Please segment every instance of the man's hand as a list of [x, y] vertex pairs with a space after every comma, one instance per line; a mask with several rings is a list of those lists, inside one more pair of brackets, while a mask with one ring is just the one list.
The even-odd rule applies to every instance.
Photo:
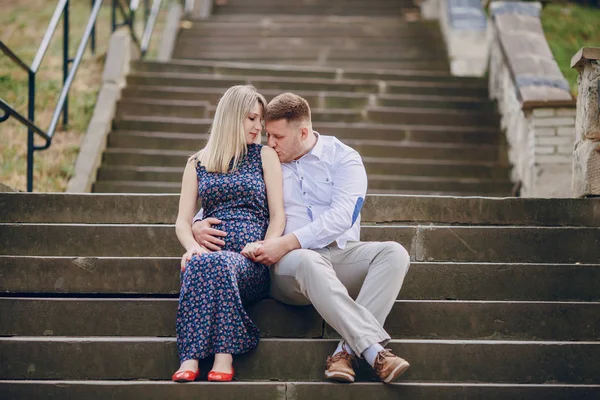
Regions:
[[191, 259], [194, 254], [198, 254], [209, 253], [209, 251], [205, 248], [204, 247], [199, 245], [195, 245], [186, 251], [186, 253], [182, 256], [181, 263], [181, 272], [184, 272], [186, 263], [191, 260]]
[[289, 252], [295, 249], [300, 248], [300, 244], [294, 234], [290, 234], [275, 239], [271, 239], [260, 242], [263, 245], [255, 251], [255, 260], [253, 261], [266, 265], [273, 265]]
[[192, 226], [192, 231], [195, 241], [209, 250], [216, 251], [220, 251], [225, 242], [218, 237], [225, 237], [228, 233], [217, 229], [212, 228], [211, 225], [217, 225], [222, 222], [216, 218], [207, 218], [203, 220], [195, 222]]

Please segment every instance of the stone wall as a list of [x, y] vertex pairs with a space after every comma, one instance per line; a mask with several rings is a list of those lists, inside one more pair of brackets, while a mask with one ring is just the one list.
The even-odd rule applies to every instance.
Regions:
[[571, 170], [573, 147], [575, 140], [575, 104], [568, 85], [553, 57], [544, 36], [540, 20], [540, 3], [508, 2], [493, 2], [489, 8], [493, 17], [494, 39], [491, 45], [489, 68], [489, 79], [490, 97], [497, 101], [499, 111], [502, 116], [501, 127], [505, 131], [509, 149], [509, 160], [513, 166], [512, 180], [521, 184], [520, 195], [524, 197], [571, 197]]
[[446, 42], [452, 75], [461, 76], [483, 76], [487, 68], [489, 50], [492, 32], [480, 0], [439, 0], [439, 11], [437, 15], [430, 11], [433, 3], [423, 3], [422, 10], [428, 15], [439, 18], [440, 26]]

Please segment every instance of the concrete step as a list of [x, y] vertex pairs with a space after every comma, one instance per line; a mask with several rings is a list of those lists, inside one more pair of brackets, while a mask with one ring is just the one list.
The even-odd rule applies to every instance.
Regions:
[[372, 174], [368, 176], [369, 185], [369, 189], [373, 191], [382, 190], [392, 190], [400, 192], [404, 190], [429, 190], [433, 192], [442, 191], [454, 191], [475, 192], [500, 196], [503, 194], [508, 195], [514, 185], [506, 176], [502, 179], [491, 179], [467, 177], [425, 176], [411, 176], [384, 174]]
[[[413, 262], [398, 298], [404, 300], [447, 300], [548, 301], [600, 301], [600, 264], [537, 264], [501, 263]], [[151, 257], [147, 258], [113, 257], [54, 257], [0, 256], [0, 292], [15, 295], [33, 294], [70, 295], [139, 296], [178, 296], [180, 287], [179, 280], [179, 257]]]
[[173, 55], [173, 59], [188, 60], [200, 60], [210, 62], [233, 62], [238, 63], [245, 62], [249, 62], [262, 65], [276, 65], [284, 67], [327, 67], [349, 69], [372, 70], [383, 70], [412, 71], [419, 70], [425, 73], [449, 75], [450, 71], [449, 63], [446, 59], [428, 60], [380, 61], [348, 59], [350, 60], [334, 60], [322, 58], [318, 59], [301, 59], [299, 58], [291, 60], [278, 58], [277, 56], [273, 55], [269, 57], [246, 59], [234, 59], [229, 55], [218, 57], [208, 57], [204, 54], [198, 54], [194, 53], [188, 54], [180, 52], [175, 47]]
[[246, 52], [250, 50], [276, 52], [292, 49], [303, 52], [327, 49], [331, 51], [336, 50], [345, 50], [373, 52], [378, 51], [389, 51], [396, 52], [400, 49], [407, 52], [407, 56], [411, 54], [419, 54], [434, 53], [445, 55], [446, 51], [445, 43], [441, 41], [428, 43], [427, 39], [411, 37], [399, 37], [390, 42], [389, 37], [341, 37], [337, 35], [316, 37], [293, 36], [279, 37], [266, 37], [248, 36], [230, 37], [185, 35], [186, 31], [182, 31], [177, 40], [177, 46], [181, 49], [196, 47], [197, 51], [204, 52], [221, 51], [225, 49], [231, 52]]
[[[215, 107], [205, 108], [205, 101], [155, 100], [147, 101], [149, 100], [136, 98], [122, 100], [118, 102], [117, 118], [142, 116], [184, 118], [214, 118]], [[315, 122], [344, 122], [348, 123], [363, 122], [364, 118], [359, 110], [345, 109], [320, 109], [316, 108], [311, 110], [311, 115]], [[431, 113], [430, 118], [436, 115]]]
[[[466, 381], [504, 383], [540, 383], [599, 384], [600, 379], [596, 373], [600, 357], [600, 342], [582, 342], [476, 341], [411, 340], [392, 340], [388, 346], [411, 363], [411, 367], [403, 376], [403, 382], [459, 382]], [[134, 337], [112, 338], [77, 337], [16, 337], [0, 339], [0, 348], [4, 361], [0, 366], [0, 377], [5, 379], [168, 379], [179, 366], [175, 338]], [[263, 339], [255, 351], [235, 357], [236, 375], [237, 380], [277, 380], [322, 381], [325, 359], [335, 348], [338, 340], [303, 339]], [[360, 382], [376, 380], [373, 370], [361, 363], [356, 376]], [[201, 363], [201, 371], [208, 371], [208, 363]]]
[[[122, 98], [125, 100], [135, 100], [139, 98], [162, 100], [185, 100], [206, 101], [214, 108], [225, 91], [220, 88], [195, 88], [160, 86], [148, 86], [144, 85], [140, 86], [130, 85], [122, 90]], [[369, 94], [364, 93], [303, 91], [295, 91], [295, 93], [303, 97], [315, 108], [365, 108], [370, 102]], [[280, 94], [281, 90], [261, 90], [261, 93], [269, 100]]]
[[238, 3], [234, 2], [223, 5], [215, 5], [212, 12], [216, 15], [228, 15], [235, 14], [258, 15], [262, 16], [272, 14], [311, 15], [329, 15], [352, 16], [356, 15], [361, 17], [374, 16], [379, 16], [402, 15], [403, 11], [407, 9], [414, 9], [414, 4], [410, 1], [396, 2], [398, 3], [387, 2], [363, 3], [353, 2], [346, 4], [342, 2], [329, 2], [318, 4], [297, 4], [282, 2], [262, 2], [258, 4]]
[[237, 400], [242, 397], [252, 400], [330, 399], [335, 400], [361, 400], [367, 398], [375, 398], [379, 400], [416, 399], [454, 400], [459, 398], [464, 400], [495, 399], [525, 399], [542, 398], [546, 400], [585, 399], [597, 399], [600, 395], [600, 385], [534, 384], [447, 383], [428, 383], [404, 382], [387, 385], [379, 383], [355, 383], [351, 385], [341, 385], [333, 383], [303, 382], [233, 382], [225, 384], [215, 384], [211, 382], [199, 382], [183, 385], [169, 381], [111, 381], [47, 380], [5, 380], [0, 382], [0, 390], [12, 399], [26, 399], [63, 400], [69, 398], [84, 398], [88, 400], [130, 400], [136, 398], [142, 398], [146, 400], [160, 400], [167, 399], [184, 400], [192, 398], [200, 393], [209, 398], [228, 400]]
[[479, 126], [498, 127], [500, 124], [500, 116], [494, 113], [477, 111], [428, 108], [422, 108], [414, 107], [370, 107], [365, 110], [366, 114], [364, 118], [374, 123], [391, 124], [424, 124], [433, 123], [441, 125], [456, 125]]
[[220, 62], [197, 60], [173, 59], [168, 62], [144, 61], [133, 61], [131, 65], [132, 71], [140, 72], [163, 73], [168, 72], [175, 73], [214, 74], [222, 76], [240, 75], [245, 76], [265, 76], [278, 77], [276, 76], [304, 78], [339, 79], [348, 79], [367, 80], [372, 79], [390, 81], [419, 81], [442, 82], [459, 82], [466, 85], [488, 85], [484, 78], [454, 76], [449, 73], [423, 70], [413, 70], [351, 69], [343, 69], [331, 67], [318, 67], [264, 64], [233, 62]]
[[[301, 91], [294, 92], [303, 97], [315, 108], [364, 108], [370, 105], [386, 107], [416, 107], [461, 110], [486, 111], [494, 112], [496, 107], [494, 102], [477, 97], [467, 97], [444, 95], [428, 95], [408, 94], [386, 95], [374, 95], [365, 93]], [[162, 100], [180, 100], [205, 101], [215, 107], [222, 94], [222, 88], [194, 88], [159, 86], [143, 86], [127, 86], [122, 92], [122, 99], [127, 100], [147, 99]], [[278, 90], [262, 90], [261, 93], [269, 100], [282, 92]]]
[[[444, 143], [458, 143], [463, 142], [468, 145], [485, 144], [501, 144], [504, 140], [501, 136], [498, 128], [489, 126], [468, 126], [436, 125], [425, 124], [421, 125], [401, 124], [378, 124], [363, 122], [354, 123], [338, 122], [314, 121], [313, 128], [322, 134], [335, 136], [340, 139], [362, 139], [367, 138], [375, 140], [392, 140], [398, 143], [403, 141], [431, 143], [435, 142]], [[113, 122], [114, 130], [111, 135], [118, 134], [122, 131], [155, 132], [160, 135], [164, 133], [191, 134], [201, 135], [209, 131], [212, 119], [140, 116], [132, 116], [130, 117], [121, 117]]]
[[219, 38], [236, 37], [252, 38], [265, 37], [302, 37], [306, 38], [331, 37], [362, 38], [383, 38], [387, 37], [396, 38], [409, 37], [442, 39], [441, 31], [437, 23], [420, 21], [412, 23], [408, 23], [398, 18], [381, 18], [331, 17], [282, 15], [261, 17], [240, 15], [236, 16], [224, 16], [214, 15], [209, 20], [191, 21], [181, 29], [180, 34], [185, 37], [215, 37]]
[[[600, 256], [600, 228], [563, 227], [435, 226], [378, 225], [362, 227], [361, 241], [397, 241], [406, 247], [414, 261], [444, 262], [449, 261], [457, 262], [554, 263], [596, 263]], [[152, 257], [177, 256], [182, 254], [182, 248], [175, 235], [173, 225], [40, 224], [21, 224], [1, 223], [0, 234], [4, 240], [0, 255], [81, 256], [88, 257], [101, 256]], [[561, 243], [561, 246], [548, 247], [548, 243]]]
[[[354, 148], [364, 157], [384, 157], [432, 160], [448, 160], [474, 162], [493, 162], [498, 160], [499, 147], [488, 145], [473, 146], [463, 145], [449, 145], [405, 142], [406, 143], [383, 140], [368, 140], [339, 138], [342, 142]], [[178, 167], [184, 166], [189, 156], [204, 146], [204, 142], [199, 139], [196, 147], [187, 151], [177, 150], [134, 149], [122, 148], [108, 148], [104, 153], [104, 161], [105, 165], [159, 166]]]
[[[379, 181], [370, 184], [367, 194], [408, 195], [473, 196], [499, 197], [508, 196], [510, 192], [505, 188], [512, 185], [503, 185], [489, 189], [489, 185], [484, 184], [480, 185], [460, 184], [456, 184], [457, 181], [442, 182], [431, 184], [427, 182], [421, 182], [413, 180], [406, 180], [402, 181], [398, 181], [391, 185], [388, 181], [383, 184]], [[101, 193], [124, 194], [130, 193], [143, 194], [173, 194], [181, 192], [180, 183], [174, 182], [164, 182], [156, 181], [150, 182], [128, 181], [119, 180], [115, 181], [98, 181], [93, 185], [93, 193]], [[448, 190], [443, 190], [447, 188], [451, 188]]]
[[[393, 307], [384, 327], [393, 339], [451, 339], [532, 340], [593, 341], [600, 339], [600, 321], [596, 317], [600, 309], [600, 302], [501, 302], [479, 301], [413, 301], [399, 300]], [[3, 323], [0, 327], [0, 336], [142, 336], [175, 337], [175, 322], [178, 299], [128, 298], [93, 299], [87, 298], [36, 298], [0, 298], [0, 313]], [[340, 338], [334, 329], [325, 323], [313, 307], [290, 307], [271, 299], [258, 302], [249, 307], [249, 314], [261, 331], [261, 337], [300, 338]]]
[[[483, 198], [424, 196], [368, 195], [361, 211], [361, 220], [363, 224], [395, 222], [409, 224], [497, 225], [538, 226], [579, 226], [596, 227], [600, 225], [600, 199]], [[176, 219], [179, 195], [117, 195], [93, 194], [37, 193], [33, 194], [14, 192], [16, 193], [0, 193], [0, 222], [9, 223], [23, 222], [28, 223], [66, 223], [153, 224], [173, 223]]]
[[[363, 160], [368, 174], [387, 175], [391, 174], [408, 176], [433, 177], [472, 178], [488, 179], [493, 178], [508, 178], [509, 169], [505, 167], [495, 166], [493, 164], [452, 162], [423, 162], [423, 160], [401, 160], [389, 158], [364, 158]], [[115, 180], [177, 182], [182, 180], [183, 167], [169, 167], [121, 166], [102, 166], [98, 171], [97, 181], [104, 181]]]
[[[123, 149], [156, 149], [185, 150], [196, 149], [203, 145], [208, 138], [208, 134], [199, 133], [155, 132], [118, 130], [110, 133], [108, 137], [109, 147]], [[431, 143], [431, 139], [438, 138], [440, 143], [453, 143], [458, 144], [462, 142], [492, 144], [494, 139], [493, 134], [482, 133], [478, 134], [470, 134], [480, 140], [467, 141], [469, 134], [462, 133], [446, 132], [446, 134], [415, 131], [411, 132], [403, 131], [394, 131], [390, 129], [374, 129], [370, 131], [366, 128], [350, 128], [344, 131], [341, 125], [337, 124], [337, 129], [342, 139], [359, 139], [365, 137], [378, 140], [398, 138], [398, 142], [403, 141], [407, 143]], [[390, 162], [394, 164], [409, 164], [418, 163], [424, 168], [434, 167], [440, 163], [448, 166], [466, 163], [462, 161], [451, 162], [447, 161], [385, 158], [385, 162]], [[384, 159], [376, 157], [363, 157], [363, 161], [368, 160], [375, 162], [383, 162]], [[474, 166], [497, 166], [488, 162], [468, 163]], [[319, 125], [330, 125], [330, 129], [320, 131], [326, 133], [334, 127], [327, 123], [319, 123]], [[326, 129], [326, 126], [319, 126]]]
[[300, 78], [280, 76], [275, 77], [261, 76], [216, 76], [208, 74], [189, 73], [153, 72], [135, 72], [127, 77], [128, 85], [158, 85], [209, 88], [219, 88], [223, 91], [233, 85], [249, 83], [255, 85], [259, 90], [302, 91], [325, 91], [359, 93], [386, 94], [446, 95], [455, 96], [460, 92], [460, 96], [487, 98], [487, 86], [478, 81], [472, 82], [452, 81], [448, 82], [406, 81], [384, 81], [373, 79], [343, 79], [337, 80], [318, 78]]
[[[440, 125], [458, 125], [487, 126], [491, 128], [499, 126], [500, 120], [499, 116], [494, 113], [464, 110], [463, 111], [447, 109], [425, 108], [367, 107], [362, 113], [358, 110], [346, 109], [326, 109], [312, 108], [312, 117], [315, 122], [344, 122], [348, 123], [365, 122], [370, 122], [382, 124], [427, 124], [433, 122]], [[117, 118], [125, 116], [140, 116], [194, 118], [214, 118], [214, 108], [208, 109], [206, 101], [136, 99], [124, 99], [118, 102]]]

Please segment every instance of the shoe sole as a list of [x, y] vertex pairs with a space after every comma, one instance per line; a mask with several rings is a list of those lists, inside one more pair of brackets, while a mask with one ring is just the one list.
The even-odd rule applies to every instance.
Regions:
[[410, 366], [409, 362], [404, 361], [397, 366], [383, 381], [385, 383], [389, 383], [395, 380], [401, 376]]
[[325, 373], [325, 377], [330, 380], [337, 381], [335, 382], [349, 383], [353, 383], [355, 382], [355, 378], [349, 374], [344, 373], [340, 372], [330, 372], [326, 370]]

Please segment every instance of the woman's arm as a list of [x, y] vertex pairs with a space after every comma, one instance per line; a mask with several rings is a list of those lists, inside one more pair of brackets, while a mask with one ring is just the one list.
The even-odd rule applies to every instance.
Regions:
[[198, 182], [195, 167], [196, 159], [188, 161], [183, 175], [178, 214], [176, 222], [176, 233], [179, 240], [182, 245], [187, 251], [198, 245], [193, 236], [191, 227], [193, 218], [195, 214], [198, 195]]
[[268, 229], [265, 236], [265, 240], [280, 237], [284, 231], [286, 219], [283, 202], [283, 187], [281, 165], [276, 152], [271, 148], [267, 146], [263, 146], [261, 153], [264, 179], [266, 187], [267, 198], [270, 217]]

